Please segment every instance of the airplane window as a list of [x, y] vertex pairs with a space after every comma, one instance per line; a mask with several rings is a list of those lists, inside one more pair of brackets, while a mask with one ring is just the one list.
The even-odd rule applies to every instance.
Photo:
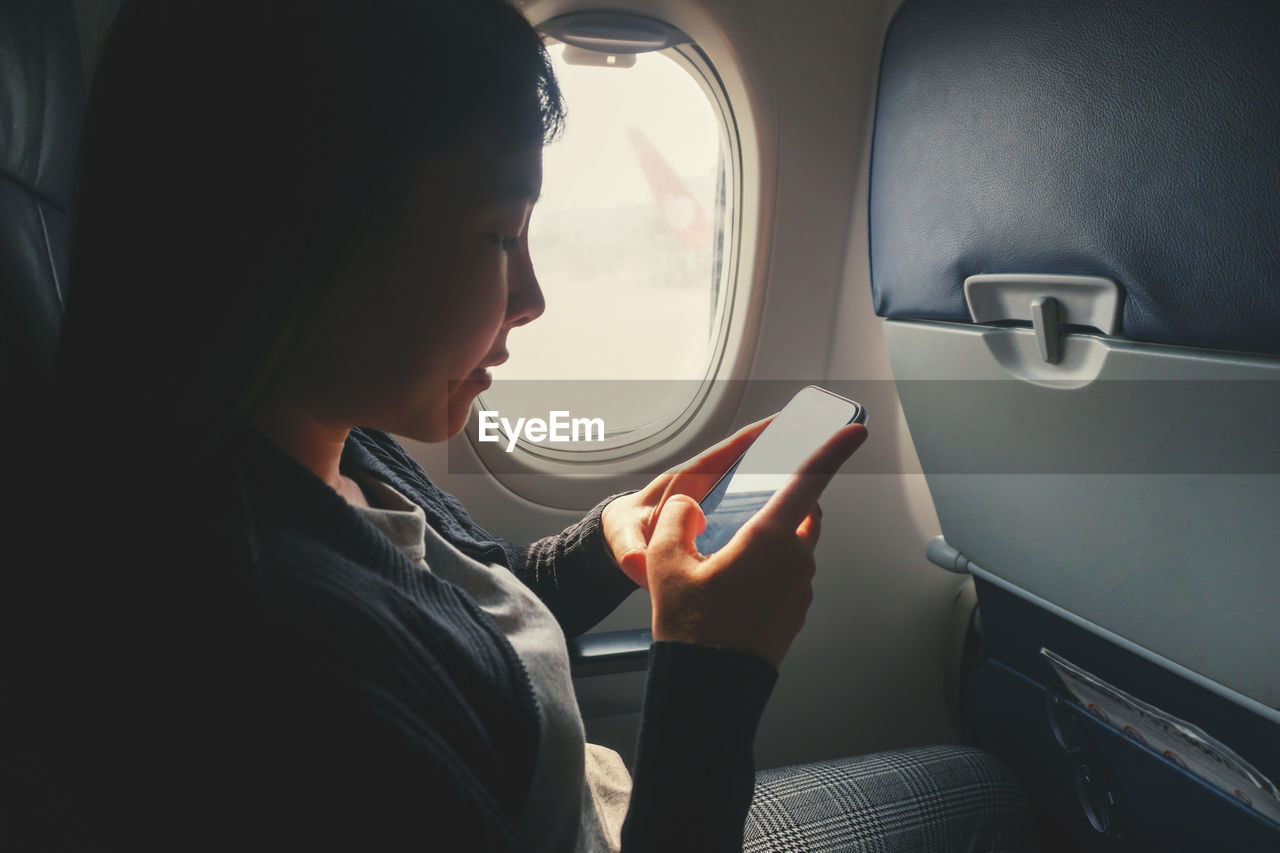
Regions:
[[615, 57], [554, 43], [548, 47], [569, 109], [565, 133], [544, 151], [543, 190], [529, 228], [529, 249], [548, 307], [539, 319], [509, 336], [510, 362], [493, 370], [494, 383], [477, 402], [480, 410], [494, 410], [512, 422], [524, 415], [545, 417], [551, 409], [604, 421], [605, 442], [535, 446], [521, 440], [519, 448], [543, 456], [626, 446], [669, 425], [686, 410], [713, 369], [723, 337], [727, 234], [734, 194], [728, 123], [698, 67], [676, 49]]

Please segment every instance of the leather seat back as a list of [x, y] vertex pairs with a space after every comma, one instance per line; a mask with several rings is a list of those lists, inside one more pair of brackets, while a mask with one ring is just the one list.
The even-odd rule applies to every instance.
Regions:
[[71, 4], [54, 0], [7, 0], [0, 9], [0, 300], [1, 346], [0, 372], [9, 401], [34, 393], [50, 378], [69, 283], [67, 273], [69, 226], [75, 177], [75, 167], [84, 100], [80, 51]]

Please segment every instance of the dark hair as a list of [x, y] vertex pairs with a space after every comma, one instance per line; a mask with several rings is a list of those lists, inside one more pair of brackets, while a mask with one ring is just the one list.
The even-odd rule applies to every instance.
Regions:
[[417, 156], [479, 141], [510, 148], [543, 144], [558, 132], [564, 118], [560, 94], [540, 37], [517, 10], [498, 0], [126, 0], [118, 14], [91, 91], [82, 144], [82, 169], [72, 237], [71, 294], [58, 365], [60, 383], [76, 417], [101, 418], [107, 411], [179, 437], [172, 450], [212, 447], [244, 418], [381, 208], [390, 203], [399, 179]]

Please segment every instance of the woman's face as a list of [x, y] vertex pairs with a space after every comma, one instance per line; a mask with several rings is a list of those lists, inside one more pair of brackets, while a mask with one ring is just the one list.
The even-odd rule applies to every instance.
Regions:
[[487, 368], [506, 361], [509, 330], [539, 317], [545, 308], [526, 242], [531, 211], [541, 188], [541, 148], [505, 152], [482, 145], [430, 154], [414, 166], [386, 223], [365, 241], [322, 309], [286, 383], [292, 402], [312, 417], [333, 426], [370, 426], [425, 441], [442, 441], [463, 429], [473, 399], [490, 384]]

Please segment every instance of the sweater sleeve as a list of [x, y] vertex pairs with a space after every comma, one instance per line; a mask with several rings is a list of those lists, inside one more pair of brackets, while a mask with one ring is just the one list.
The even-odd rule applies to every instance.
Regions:
[[753, 796], [755, 775], [752, 749], [757, 726], [778, 674], [769, 663], [744, 653], [669, 640], [653, 643], [635, 764], [632, 797], [622, 832], [623, 852], [697, 850], [706, 853], [741, 852], [745, 819]]
[[587, 631], [616, 608], [626, 597], [639, 588], [618, 566], [603, 534], [601, 518], [604, 509], [616, 494], [599, 503], [581, 520], [562, 532], [517, 549], [512, 570], [547, 606], [560, 624], [566, 636], [572, 638]]

